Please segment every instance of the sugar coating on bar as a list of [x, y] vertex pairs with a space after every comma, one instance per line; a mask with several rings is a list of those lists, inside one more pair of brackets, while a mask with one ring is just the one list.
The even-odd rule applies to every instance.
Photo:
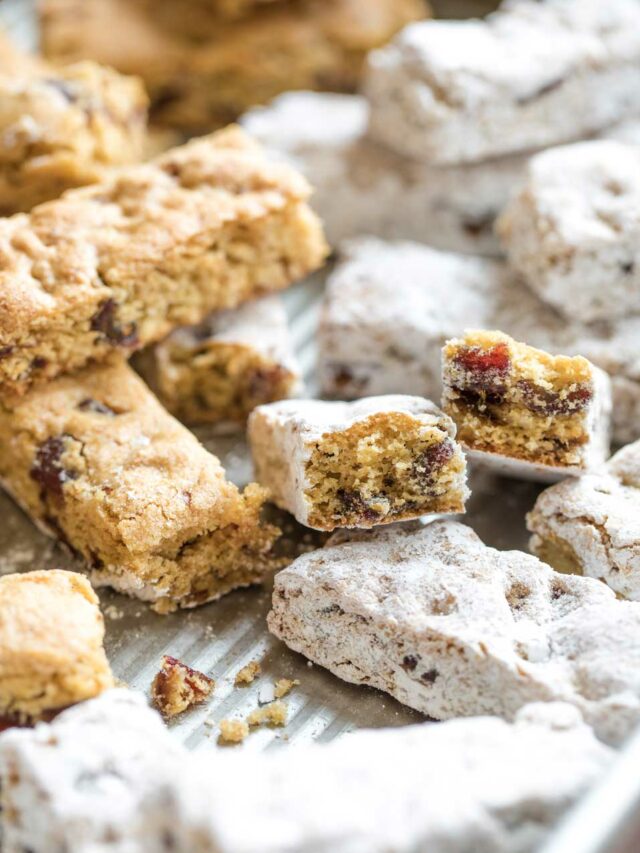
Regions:
[[179, 418], [188, 423], [242, 424], [256, 406], [295, 396], [301, 385], [300, 371], [294, 356], [284, 305], [277, 297], [266, 297], [246, 304], [239, 308], [211, 315], [202, 325], [177, 329], [155, 347], [148, 364], [149, 372], [142, 371], [166, 407]]
[[113, 685], [113, 679], [103, 646], [104, 622], [100, 611], [98, 598], [85, 578], [75, 573], [53, 569], [0, 576], [0, 727], [14, 723], [29, 723], [64, 709], [73, 704], [96, 696]]
[[572, 571], [603, 580], [619, 595], [634, 600], [640, 600], [640, 442], [635, 442], [621, 449], [611, 459], [603, 471], [574, 480], [565, 481], [544, 491], [527, 517], [527, 526], [532, 533], [531, 548], [542, 559], [561, 571]]
[[437, 512], [462, 512], [468, 494], [464, 456], [456, 442], [453, 422], [430, 401], [415, 397], [390, 395], [363, 399], [352, 403], [305, 400], [285, 401], [258, 408], [250, 415], [248, 433], [257, 481], [268, 488], [275, 503], [293, 514], [298, 521], [315, 529], [332, 530], [338, 527], [368, 527]]
[[[59, 849], [141, 852], [169, 847], [181, 853], [215, 850], [219, 853], [274, 853], [285, 849], [292, 852], [349, 853], [353, 851], [413, 853], [416, 849], [471, 851], [533, 853], [569, 807], [598, 780], [614, 759], [614, 751], [596, 740], [573, 707], [557, 703], [531, 705], [518, 714], [514, 724], [488, 717], [352, 733], [329, 744], [313, 744], [275, 751], [193, 754], [178, 745], [139, 695], [113, 691], [60, 716], [53, 724], [5, 734], [0, 739], [4, 836], [8, 853], [29, 849], [41, 853]], [[378, 768], [394, 766], [393, 781]]]
[[292, 648], [347, 681], [377, 687], [426, 715], [439, 719], [488, 713], [510, 718], [528, 702], [558, 700], [574, 703], [602, 740], [619, 744], [640, 720], [640, 604], [617, 601], [611, 589], [592, 579], [557, 573], [536, 558], [518, 551], [501, 552], [484, 545], [472, 529], [454, 521], [438, 521], [426, 526], [404, 525], [340, 537], [339, 544], [302, 556], [276, 576], [272, 610], [268, 618], [270, 630]]
[[459, 441], [480, 461], [511, 473], [561, 477], [570, 474], [579, 474], [602, 465], [609, 454], [611, 399], [610, 381], [607, 375], [581, 356], [553, 356], [543, 351], [519, 342], [499, 331], [466, 331], [463, 337], [447, 341], [442, 352], [443, 407], [457, 424]]
[[363, 89], [371, 104], [370, 135], [403, 155], [433, 163], [448, 164], [477, 161], [516, 152], [542, 148], [584, 138], [640, 110], [640, 10], [635, 0], [569, 0], [542, 3], [522, 0], [508, 4], [484, 20], [432, 21], [410, 25], [388, 46], [371, 55]]
[[587, 322], [619, 318], [640, 310], [640, 146], [612, 141], [593, 141], [562, 147], [537, 155], [530, 161], [522, 189], [512, 200], [500, 218], [498, 228], [512, 266], [522, 274], [531, 288], [543, 299], [569, 318]]
[[327, 396], [346, 399], [391, 393], [415, 394], [438, 400], [441, 394], [440, 351], [446, 340], [461, 334], [467, 328], [496, 328], [549, 352], [584, 356], [611, 376], [613, 393], [613, 439], [621, 444], [637, 439], [640, 416], [640, 355], [637, 344], [640, 333], [640, 317], [630, 316], [595, 326], [569, 322], [541, 301], [500, 262], [438, 251], [416, 243], [363, 238], [346, 243], [337, 267], [329, 277], [322, 310], [318, 336], [319, 351], [318, 370], [322, 392]]
[[69, 192], [62, 198], [39, 206], [30, 213], [0, 220], [0, 387], [3, 392], [24, 392], [32, 383], [104, 358], [115, 349], [129, 352], [162, 338], [176, 326], [200, 322], [210, 311], [234, 307], [249, 299], [283, 288], [321, 264], [327, 251], [319, 222], [306, 203], [310, 190], [305, 179], [285, 165], [269, 164], [261, 149], [236, 127], [164, 153], [153, 162], [117, 171], [102, 183]]
[[258, 581], [271, 565], [271, 546], [279, 531], [259, 521], [264, 491], [251, 485], [242, 493], [227, 479], [218, 459], [206, 451], [193, 435], [168, 414], [144, 384], [119, 356], [109, 362], [54, 381], [11, 403], [0, 404], [0, 479], [7, 492], [25, 509], [37, 525], [82, 557], [94, 585], [109, 585], [122, 592], [150, 602], [160, 612], [201, 604], [235, 588]]

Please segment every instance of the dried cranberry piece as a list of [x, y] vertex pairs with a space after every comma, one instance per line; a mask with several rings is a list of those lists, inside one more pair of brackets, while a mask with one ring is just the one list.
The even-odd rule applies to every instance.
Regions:
[[521, 380], [516, 384], [521, 394], [523, 404], [531, 411], [544, 415], [564, 415], [571, 414], [584, 410], [589, 404], [593, 395], [591, 389], [586, 386], [580, 386], [563, 397], [529, 380]]
[[[474, 407], [492, 405], [500, 405], [505, 400], [505, 393], [494, 390], [483, 392], [469, 388], [461, 388], [454, 385], [453, 390], [455, 391], [457, 398], [469, 406]], [[491, 417], [490, 411], [486, 410], [482, 413], [487, 417]]]
[[418, 658], [414, 655], [406, 655], [403, 659], [401, 666], [405, 671], [410, 672], [415, 670], [417, 666], [418, 662]]
[[0, 347], [0, 360], [8, 357], [15, 351], [15, 347], [11, 345]]
[[420, 675], [420, 679], [423, 683], [428, 684], [433, 684], [440, 675], [439, 671], [435, 667], [425, 672]]
[[432, 445], [420, 454], [413, 463], [411, 469], [411, 477], [425, 486], [430, 485], [433, 480], [433, 475], [443, 468], [451, 459], [454, 454], [454, 448], [453, 444], [448, 438], [443, 441]]
[[77, 407], [80, 411], [109, 416], [114, 416], [117, 414], [110, 407], [103, 403], [92, 398], [86, 398], [79, 403]]
[[77, 472], [65, 469], [61, 462], [61, 458], [65, 450], [66, 440], [72, 437], [64, 433], [63, 435], [50, 437], [40, 445], [36, 453], [34, 463], [30, 471], [30, 475], [41, 487], [41, 500], [45, 500], [48, 494], [61, 501], [64, 499], [63, 488], [66, 483], [77, 478]]
[[379, 517], [379, 513], [375, 510], [371, 508], [357, 491], [349, 491], [341, 488], [337, 490], [336, 495], [342, 506], [344, 512], [358, 516], [361, 520], [373, 522]]
[[480, 391], [503, 390], [505, 381], [510, 371], [511, 363], [508, 345], [503, 342], [487, 349], [473, 346], [460, 348], [454, 358], [454, 363], [465, 372], [464, 385]]
[[132, 322], [125, 330], [117, 319], [117, 304], [114, 299], [109, 298], [102, 303], [92, 318], [90, 328], [94, 331], [101, 333], [105, 338], [112, 342], [124, 347], [134, 347], [139, 343], [136, 324]]

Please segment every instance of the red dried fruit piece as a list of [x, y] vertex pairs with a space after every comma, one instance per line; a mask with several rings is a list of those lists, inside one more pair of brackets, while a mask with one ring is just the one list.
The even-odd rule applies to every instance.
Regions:
[[41, 500], [45, 500], [48, 494], [61, 501], [64, 497], [63, 488], [66, 482], [77, 479], [78, 473], [72, 470], [65, 469], [61, 462], [61, 458], [66, 448], [67, 441], [73, 438], [67, 434], [50, 437], [38, 447], [30, 473], [31, 478], [41, 486]]
[[193, 669], [174, 657], [165, 655], [162, 660], [162, 667], [155, 677], [151, 689], [152, 702], [165, 717], [172, 717], [205, 700], [211, 693], [215, 686], [214, 680], [197, 670]]
[[454, 357], [455, 364], [471, 374], [482, 376], [491, 376], [498, 375], [503, 378], [508, 375], [511, 363], [508, 345], [503, 342], [487, 349], [482, 349], [478, 347], [461, 347]]
[[99, 307], [97, 311], [92, 318], [90, 326], [91, 330], [98, 332], [111, 342], [120, 346], [134, 348], [139, 345], [136, 324], [132, 322], [126, 330], [117, 319], [117, 305], [114, 299], [106, 299]]
[[336, 496], [341, 504], [345, 514], [354, 515], [360, 520], [370, 522], [376, 521], [379, 517], [379, 513], [375, 510], [371, 508], [357, 491], [349, 491], [341, 488], [337, 490]]
[[583, 410], [588, 406], [593, 396], [592, 390], [587, 386], [580, 386], [563, 396], [542, 387], [528, 380], [521, 380], [516, 384], [522, 395], [522, 403], [530, 410], [543, 415], [569, 415]]
[[432, 484], [433, 480], [433, 475], [439, 471], [450, 461], [454, 454], [454, 445], [448, 438], [443, 441], [432, 445], [420, 454], [412, 464], [411, 475], [414, 479], [420, 482], [421, 486], [426, 487]]

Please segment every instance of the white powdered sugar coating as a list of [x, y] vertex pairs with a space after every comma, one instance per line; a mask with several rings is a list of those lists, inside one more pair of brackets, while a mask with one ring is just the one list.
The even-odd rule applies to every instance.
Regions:
[[396, 699], [436, 719], [491, 713], [510, 718], [528, 702], [558, 700], [574, 704], [603, 740], [619, 744], [640, 720], [640, 604], [618, 601], [607, 586], [591, 579], [557, 573], [536, 558], [518, 551], [500, 552], [484, 545], [470, 528], [453, 521], [438, 521], [426, 526], [401, 526], [356, 534], [353, 539], [300, 558], [276, 576], [269, 629], [292, 648], [349, 682], [373, 686], [391, 693]]
[[501, 262], [443, 252], [415, 243], [382, 241], [370, 237], [349, 242], [343, 249], [342, 260], [329, 278], [319, 328], [319, 375], [322, 391], [326, 396], [349, 398], [390, 393], [416, 394], [439, 400], [441, 394], [440, 351], [446, 340], [461, 334], [468, 328], [496, 329], [549, 352], [584, 356], [611, 376], [613, 395], [613, 439], [622, 444], [640, 436], [640, 351], [637, 344], [640, 333], [640, 315], [594, 325], [571, 323], [540, 300]]
[[625, 447], [612, 457], [604, 471], [572, 481], [566, 481], [546, 490], [540, 495], [527, 519], [528, 528], [534, 534], [531, 541], [532, 550], [542, 555], [546, 541], [568, 547], [577, 565], [586, 576], [604, 580], [617, 594], [633, 600], [640, 600], [640, 441]]
[[507, 5], [483, 21], [428, 21], [407, 26], [388, 47], [372, 52], [363, 90], [371, 102], [370, 136], [402, 154], [432, 163], [449, 164], [475, 161], [581, 139], [640, 111], [640, 5], [634, 0], [560, 0], [543, 3], [521, 0]]
[[614, 752], [596, 740], [573, 707], [556, 703], [529, 705], [512, 724], [490, 717], [353, 733], [327, 745], [310, 745], [262, 753], [217, 751], [215, 755], [191, 754], [175, 744], [156, 714], [138, 698], [117, 690], [63, 713], [54, 723], [0, 736], [0, 753], [3, 758], [3, 795], [12, 812], [3, 811], [7, 853], [28, 849], [36, 853], [205, 853], [331, 853], [409, 853], [424, 848], [434, 853], [533, 853], [565, 811], [597, 781], [613, 761]]
[[523, 189], [510, 203], [500, 219], [498, 227], [512, 266], [522, 273], [530, 286], [547, 302], [569, 317], [589, 322], [620, 317], [640, 311], [640, 146], [613, 141], [593, 141], [557, 148], [537, 155], [530, 161]]

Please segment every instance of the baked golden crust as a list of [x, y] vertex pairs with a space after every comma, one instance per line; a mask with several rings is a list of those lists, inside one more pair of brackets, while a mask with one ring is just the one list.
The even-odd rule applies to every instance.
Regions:
[[320, 265], [328, 252], [319, 221], [306, 204], [310, 189], [305, 179], [287, 166], [270, 163], [261, 149], [238, 128], [231, 128], [165, 153], [151, 163], [121, 169], [99, 184], [74, 190], [25, 214], [0, 221], [0, 393], [24, 393], [31, 384], [103, 359], [114, 350], [130, 352], [165, 336], [174, 326], [200, 322], [210, 311], [232, 307], [267, 292], [282, 289]]
[[51, 570], [8, 575], [0, 578], [0, 718], [21, 723], [32, 722], [78, 702], [94, 697], [114, 685], [113, 679], [103, 647], [104, 625], [97, 597], [86, 578], [72, 572]]
[[[155, 122], [194, 131], [205, 131], [233, 120], [250, 106], [265, 103], [283, 91], [295, 89], [321, 89], [348, 91], [357, 88], [366, 52], [387, 42], [400, 28], [427, 15], [428, 8], [424, 0], [301, 0], [285, 3], [269, 3], [239, 21], [222, 22], [213, 7], [203, 3], [193, 3], [185, 14], [184, 5], [155, 0], [150, 8], [123, 0], [46, 0], [40, 5], [44, 53], [57, 63], [89, 58], [143, 77], [152, 98], [152, 117]], [[114, 33], [113, 21], [120, 22]]]

